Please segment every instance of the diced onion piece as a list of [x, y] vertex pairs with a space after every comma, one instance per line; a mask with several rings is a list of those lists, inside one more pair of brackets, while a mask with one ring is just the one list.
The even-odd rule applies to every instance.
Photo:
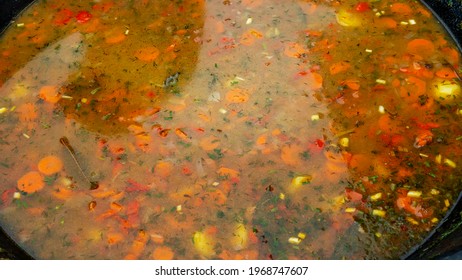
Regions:
[[342, 26], [349, 27], [357, 27], [361, 26], [362, 21], [360, 15], [357, 13], [353, 13], [348, 11], [344, 9], [341, 10], [340, 9], [336, 15], [337, 22]]
[[417, 198], [421, 197], [422, 193], [421, 191], [417, 191], [411, 190], [412, 191], [408, 191], [407, 195], [408, 197]]
[[312, 121], [316, 121], [320, 120], [320, 116], [317, 114], [315, 114], [311, 116], [311, 119]]
[[16, 192], [13, 194], [13, 198], [16, 199], [20, 199], [21, 197], [21, 193], [20, 192]]
[[378, 111], [380, 112], [378, 113], [385, 114], [386, 111], [385, 110], [384, 106], [380, 105]]

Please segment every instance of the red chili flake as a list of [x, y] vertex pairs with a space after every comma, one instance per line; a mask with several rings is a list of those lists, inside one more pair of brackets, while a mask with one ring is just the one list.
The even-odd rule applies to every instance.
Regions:
[[370, 7], [368, 3], [366, 2], [359, 2], [356, 6], [355, 10], [358, 12], [364, 12], [370, 10]]
[[69, 22], [73, 17], [73, 13], [71, 10], [67, 9], [63, 9], [58, 12], [57, 13], [55, 17], [54, 24], [60, 26], [68, 24]]
[[191, 175], [192, 173], [191, 169], [189, 167], [185, 166], [182, 168], [182, 173], [185, 175]]
[[316, 139], [315, 142], [315, 144], [318, 146], [316, 147], [323, 148], [325, 143], [324, 142], [324, 141], [320, 139]]
[[81, 11], [74, 17], [76, 18], [78, 23], [85, 23], [89, 21], [92, 17], [92, 16], [93, 15], [86, 11]]
[[145, 95], [149, 98], [153, 98], [157, 97], [157, 95], [154, 91], [150, 91]]
[[11, 203], [13, 199], [13, 195], [16, 190], [15, 188], [11, 188], [11, 189], [4, 190], [2, 194], [1, 195], [1, 201], [0, 206], [7, 206]]

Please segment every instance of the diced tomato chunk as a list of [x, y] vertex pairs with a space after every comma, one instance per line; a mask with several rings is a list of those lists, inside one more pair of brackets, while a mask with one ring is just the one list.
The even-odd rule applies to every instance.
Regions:
[[76, 18], [78, 23], [85, 23], [89, 21], [92, 17], [92, 16], [93, 15], [86, 11], [81, 11], [76, 15], [75, 19]]
[[355, 10], [358, 12], [364, 12], [370, 10], [370, 8], [369, 3], [365, 2], [359, 2], [356, 6]]

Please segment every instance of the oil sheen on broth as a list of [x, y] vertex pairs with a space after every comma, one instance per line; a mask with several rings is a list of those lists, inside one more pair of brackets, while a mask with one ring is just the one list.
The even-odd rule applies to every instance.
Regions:
[[34, 257], [42, 259], [350, 259], [398, 258], [418, 243], [440, 222], [461, 191], [462, 142], [459, 51], [426, 8], [413, 1], [279, 1], [265, 0], [217, 1], [190, 0], [174, 1], [38, 1], [27, 10], [3, 33], [0, 43], [0, 196], [0, 216], [2, 227]]

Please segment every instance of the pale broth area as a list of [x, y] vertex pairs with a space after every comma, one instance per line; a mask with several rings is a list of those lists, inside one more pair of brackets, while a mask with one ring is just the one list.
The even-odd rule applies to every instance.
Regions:
[[[68, 4], [55, 1], [39, 2], [26, 11], [1, 37], [0, 46], [0, 196], [0, 224], [34, 258], [45, 259], [366, 259], [397, 258], [416, 245], [438, 224], [461, 191], [461, 106], [458, 50], [426, 9], [415, 3], [392, 7], [398, 1], [380, 1], [361, 6], [355, 1], [122, 1], [101, 1]], [[39, 164], [52, 155], [63, 165], [55, 170]], [[99, 182], [95, 189], [90, 182]]]

